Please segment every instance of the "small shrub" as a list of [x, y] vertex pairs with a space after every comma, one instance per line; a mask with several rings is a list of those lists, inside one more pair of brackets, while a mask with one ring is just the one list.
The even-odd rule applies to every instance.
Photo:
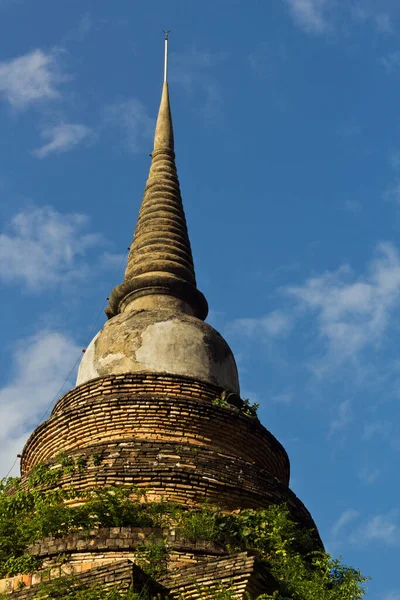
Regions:
[[259, 407], [259, 403], [253, 403], [252, 405], [248, 399], [243, 399], [243, 403], [241, 409], [240, 409], [242, 413], [253, 418], [257, 418], [257, 412]]
[[64, 473], [69, 474], [71, 474], [75, 472], [75, 464], [74, 459], [65, 452], [61, 452], [56, 458], [56, 461], [61, 464], [62, 469]]
[[91, 456], [92, 462], [94, 466], [98, 466], [101, 464], [102, 460], [102, 455], [97, 453], [93, 453]]
[[136, 560], [136, 562], [145, 573], [151, 578], [156, 579], [165, 573], [167, 569], [167, 562], [168, 552], [165, 540], [156, 540], [143, 546]]
[[224, 396], [223, 398], [221, 395], [221, 397], [217, 397], [212, 400], [212, 403], [214, 406], [225, 407], [229, 404], [228, 403]]
[[217, 513], [210, 508], [204, 508], [200, 510], [181, 511], [177, 527], [177, 532], [182, 536], [194, 541], [199, 540], [214, 541], [218, 538], [219, 532], [217, 524]]
[[42, 463], [40, 463], [32, 468], [29, 474], [28, 481], [29, 486], [34, 488], [43, 487], [49, 487], [57, 484], [62, 476], [62, 469], [58, 468], [49, 468], [49, 466]]
[[87, 464], [87, 459], [83, 456], [79, 456], [77, 459], [75, 464], [79, 471], [83, 471], [86, 468]]

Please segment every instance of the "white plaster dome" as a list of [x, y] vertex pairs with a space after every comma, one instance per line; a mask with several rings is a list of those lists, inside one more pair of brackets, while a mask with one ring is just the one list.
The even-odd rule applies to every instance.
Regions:
[[127, 311], [117, 315], [108, 321], [90, 343], [82, 359], [78, 372], [77, 386], [92, 379], [109, 375], [142, 372], [172, 374], [191, 377], [210, 383], [239, 394], [239, 385], [237, 368], [233, 354], [223, 337], [211, 326], [198, 318], [182, 313], [170, 310], [146, 310]]

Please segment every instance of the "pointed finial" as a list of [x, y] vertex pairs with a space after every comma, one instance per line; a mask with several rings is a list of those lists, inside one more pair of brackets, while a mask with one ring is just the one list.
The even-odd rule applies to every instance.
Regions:
[[111, 292], [106, 313], [109, 319], [125, 311], [168, 308], [205, 320], [209, 307], [206, 299], [197, 288], [193, 260], [181, 195], [175, 160], [173, 126], [170, 105], [167, 78], [168, 38], [169, 30], [164, 30], [165, 38], [165, 68], [161, 99], [155, 131], [152, 161], [145, 189], [123, 282]]
[[166, 30], [162, 30], [165, 36], [165, 49], [164, 68], [164, 83], [168, 82], [167, 81], [168, 60], [168, 41], [170, 30], [164, 29]]

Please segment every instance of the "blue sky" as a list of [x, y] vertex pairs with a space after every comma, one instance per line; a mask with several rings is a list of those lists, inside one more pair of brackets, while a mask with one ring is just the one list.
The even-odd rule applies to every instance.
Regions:
[[247, 0], [116, 2], [105, 1], [0, 0], [0, 225], [1, 344], [0, 409], [1, 473], [6, 474], [29, 434], [59, 395], [74, 385], [73, 367], [104, 319], [102, 309], [112, 287], [120, 282], [149, 166], [153, 130], [161, 91], [163, 52], [162, 27], [171, 28], [170, 85], [178, 167], [200, 289], [207, 295], [211, 309], [209, 321], [227, 338], [238, 360], [243, 396], [260, 403], [260, 419], [286, 447], [292, 463], [292, 487], [313, 514], [328, 550], [371, 576], [367, 600], [400, 600], [397, 566], [400, 545], [399, 476], [400, 441], [396, 433], [400, 399], [400, 359], [398, 349], [400, 326], [400, 125], [398, 108], [400, 89], [400, 5], [394, 0]]

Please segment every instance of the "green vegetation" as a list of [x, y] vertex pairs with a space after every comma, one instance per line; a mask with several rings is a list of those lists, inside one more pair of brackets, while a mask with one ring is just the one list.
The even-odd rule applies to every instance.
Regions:
[[[252, 403], [247, 399], [241, 399], [235, 394], [230, 393], [226, 391], [223, 391], [220, 396], [213, 399], [211, 403], [215, 406], [230, 408], [234, 407], [238, 408], [240, 412], [252, 418], [257, 418], [257, 412], [259, 407], [259, 403]], [[231, 404], [230, 397], [234, 397], [238, 399], [239, 404]]]
[[[256, 510], [246, 509], [227, 514], [216, 507], [206, 505], [190, 511], [167, 502], [146, 503], [145, 494], [136, 488], [108, 487], [86, 491], [84, 496], [75, 490], [45, 489], [51, 484], [55, 486], [64, 472], [82, 468], [85, 463], [63, 456], [54, 467], [37, 466], [31, 473], [28, 487], [22, 485], [18, 478], [0, 481], [0, 577], [33, 572], [41, 566], [40, 561], [29, 553], [29, 546], [35, 541], [50, 536], [58, 537], [73, 532], [85, 533], [100, 527], [149, 527], [163, 529], [174, 528], [178, 534], [191, 540], [204, 540], [218, 544], [229, 553], [244, 550], [254, 551], [266, 565], [276, 583], [276, 590], [273, 595], [264, 595], [258, 600], [357, 600], [363, 598], [366, 579], [358, 570], [348, 567], [321, 550], [312, 531], [302, 528], [292, 520], [286, 507], [282, 505]], [[137, 600], [144, 597], [131, 592], [105, 591], [95, 587], [85, 587], [75, 578], [73, 583], [66, 577], [40, 586], [40, 594], [49, 598], [69, 598], [77, 600]], [[168, 555], [168, 542], [158, 535], [139, 550], [138, 564], [149, 576], [156, 579], [165, 572]], [[205, 599], [231, 600], [233, 592], [228, 588], [201, 590]], [[83, 502], [70, 505], [64, 501], [81, 498]], [[69, 559], [59, 555], [59, 564]]]
[[[68, 600], [150, 600], [149, 596], [145, 593], [141, 594], [135, 593], [132, 589], [125, 592], [121, 592], [116, 589], [103, 590], [101, 586], [97, 585], [90, 586], [81, 583], [76, 576], [66, 576], [64, 577], [40, 584], [40, 588], [34, 596], [34, 600], [64, 600], [68, 597]], [[0, 595], [0, 600], [6, 600], [8, 596], [7, 594]]]

